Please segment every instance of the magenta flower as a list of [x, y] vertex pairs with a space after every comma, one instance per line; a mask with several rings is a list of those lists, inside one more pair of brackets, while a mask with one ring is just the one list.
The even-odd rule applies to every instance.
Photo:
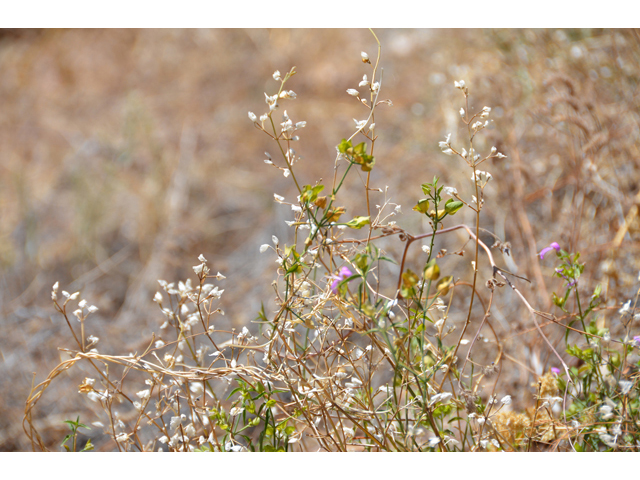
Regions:
[[637, 345], [640, 345], [640, 336], [634, 336], [633, 339]]
[[337, 276], [333, 275], [330, 277], [334, 279], [332, 283], [331, 288], [333, 293], [337, 293], [338, 286], [341, 282], [347, 278], [348, 278], [354, 274], [349, 270], [349, 268], [345, 266], [343, 266], [340, 270], [338, 275]]
[[552, 367], [551, 370], [552, 373], [556, 375], [558, 375], [560, 373], [560, 369], [555, 367]]
[[546, 254], [550, 251], [555, 249], [557, 253], [561, 250], [559, 244], [556, 242], [552, 242], [549, 246], [541, 250], [540, 254], [539, 252], [540, 259], [543, 259]]

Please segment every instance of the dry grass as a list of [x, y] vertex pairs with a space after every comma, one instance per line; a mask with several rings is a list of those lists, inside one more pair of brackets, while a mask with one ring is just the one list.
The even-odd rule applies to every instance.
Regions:
[[[301, 30], [123, 31], [48, 30], [7, 33], [0, 40], [1, 145], [0, 210], [1, 317], [3, 321], [0, 450], [30, 450], [32, 445], [22, 431], [23, 409], [33, 383], [43, 382], [50, 370], [56, 375], [28, 418], [39, 434], [38, 447], [57, 450], [68, 429], [62, 420], [103, 421], [100, 405], [76, 393], [84, 378], [97, 375], [92, 365], [110, 364], [114, 370], [103, 387], [127, 388], [128, 406], [151, 373], [159, 378], [154, 386], [167, 401], [154, 421], [167, 420], [176, 391], [187, 397], [194, 413], [207, 396], [185, 386], [235, 373], [245, 379], [273, 379], [246, 360], [208, 370], [204, 379], [195, 367], [169, 374], [162, 358], [145, 369], [138, 359], [162, 333], [159, 327], [166, 319], [152, 301], [159, 279], [197, 281], [191, 267], [201, 252], [212, 270], [227, 277], [215, 283], [226, 291], [215, 305], [226, 313], [214, 316], [218, 343], [237, 338], [244, 325], [265, 344], [254, 324], [262, 303], [269, 320], [280, 305], [274, 294], [274, 256], [257, 250], [275, 234], [283, 245], [293, 242], [290, 207], [272, 202], [274, 192], [290, 201], [298, 194], [292, 181], [262, 162], [265, 149], [276, 157], [273, 142], [254, 130], [247, 116], [276, 85], [269, 75], [295, 65], [298, 74], [289, 81], [299, 98], [283, 107], [295, 119], [308, 121], [295, 148], [304, 158], [295, 167], [301, 184], [332, 183], [336, 144], [353, 132], [353, 118], [364, 119], [363, 108], [345, 93], [372, 69], [358, 61], [361, 49], [374, 54], [376, 42], [368, 31]], [[564, 330], [552, 321], [583, 328], [575, 319], [577, 305], [570, 300], [565, 314], [552, 303], [552, 291], [562, 295], [562, 279], [553, 276], [557, 262], [538, 259], [538, 252], [555, 240], [568, 252], [580, 252], [586, 267], [579, 283], [581, 297], [588, 299], [598, 283], [605, 301], [591, 314], [599, 337], [608, 328], [612, 354], [621, 349], [613, 342], [639, 334], [635, 314], [618, 315], [621, 304], [635, 298], [638, 288], [639, 183], [638, 119], [639, 42], [638, 31], [472, 30], [385, 30], [377, 32], [382, 45], [383, 97], [394, 102], [376, 109], [375, 165], [370, 186], [389, 190], [387, 199], [403, 206], [396, 225], [412, 235], [430, 233], [429, 220], [410, 209], [422, 196], [419, 185], [439, 176], [441, 185], [455, 186], [464, 198], [471, 197], [470, 171], [462, 159], [442, 155], [437, 144], [451, 131], [453, 145], [464, 145], [466, 130], [457, 111], [465, 103], [452, 81], [464, 79], [471, 90], [471, 115], [490, 105], [494, 122], [473, 142], [480, 152], [495, 146], [509, 158], [489, 160], [480, 167], [494, 175], [484, 192], [481, 226], [511, 244], [510, 257], [493, 250], [497, 265], [532, 281], [515, 283], [532, 307], [556, 316], [538, 319], [545, 334], [570, 367], [582, 368], [586, 362], [565, 354]], [[486, 370], [472, 393], [448, 385], [461, 409], [509, 394], [514, 399], [485, 430], [470, 420], [475, 433], [487, 431], [497, 443], [469, 443], [484, 448], [525, 449], [568, 448], [551, 404], [543, 408], [537, 379], [559, 364], [518, 297], [507, 287], [490, 292], [484, 285], [492, 270], [484, 254], [479, 255], [477, 296], [468, 316], [475, 243], [463, 229], [437, 238], [432, 252], [447, 251], [437, 262], [457, 283], [451, 298], [450, 323], [460, 333], [469, 317], [469, 340], [481, 333], [472, 357], [481, 371], [495, 361], [497, 372]], [[426, 443], [434, 433], [424, 429], [412, 436], [389, 434], [393, 419], [369, 429], [346, 408], [339, 437], [335, 418], [317, 405], [296, 417], [297, 433], [309, 436], [297, 444], [331, 449], [374, 448], [402, 449]], [[55, 282], [100, 307], [87, 321], [87, 332], [100, 337], [99, 352], [70, 357], [58, 346], [77, 350], [63, 317], [51, 306], [50, 291]], [[327, 341], [346, 342], [351, 352], [368, 345], [361, 313], [345, 298], [327, 297], [321, 308], [353, 318], [357, 328], [344, 339], [343, 324], [333, 329]], [[349, 218], [367, 214], [362, 191], [368, 175], [357, 169], [339, 192]], [[311, 370], [333, 376], [342, 367], [350, 377], [359, 368], [326, 351], [323, 366], [313, 358]], [[392, 235], [375, 243], [399, 263], [405, 244]], [[159, 438], [145, 431], [118, 444], [118, 448], [146, 448]], [[637, 383], [637, 347], [615, 371]], [[294, 392], [279, 395], [277, 419], [294, 416]], [[600, 428], [605, 423], [597, 407], [581, 411], [580, 424]], [[114, 450], [116, 443], [95, 426], [89, 434], [97, 449]], [[391, 299], [399, 268], [390, 265], [378, 273]], [[128, 432], [147, 419], [123, 405], [120, 416]], [[416, 246], [409, 251], [405, 267], [420, 273], [426, 255]], [[389, 381], [395, 367], [387, 365], [371, 385], [374, 390]], [[211, 392], [222, 402], [234, 387], [224, 381]], [[473, 227], [476, 215], [465, 207], [455, 220]], [[371, 208], [385, 201], [384, 194], [371, 192]], [[572, 332], [570, 342], [585, 348], [585, 337]], [[325, 431], [313, 431], [314, 420], [322, 414]], [[479, 239], [490, 247], [495, 239], [481, 230]], [[385, 361], [382, 343], [371, 365]], [[402, 389], [396, 402], [411, 401], [411, 395]], [[342, 257], [352, 261], [355, 250], [344, 247]], [[336, 393], [328, 397], [336, 406], [346, 401]], [[326, 282], [316, 279], [318, 291], [327, 291]], [[337, 441], [332, 444], [325, 435], [332, 428]], [[378, 397], [357, 407], [378, 405]]]

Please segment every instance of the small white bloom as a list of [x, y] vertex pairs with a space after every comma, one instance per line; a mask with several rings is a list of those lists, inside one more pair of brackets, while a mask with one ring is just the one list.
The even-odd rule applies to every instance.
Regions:
[[262, 246], [261, 244], [259, 251], [260, 249], [260, 253], [262, 253], [266, 252], [269, 247], [269, 245], [267, 244], [263, 244]]
[[150, 389], [146, 389], [138, 392], [136, 394], [140, 399], [144, 400], [150, 397]]
[[357, 90], [353, 89], [349, 89], [348, 88], [347, 93], [352, 96], [357, 97], [359, 96], [359, 92]]
[[356, 128], [359, 130], [363, 129], [366, 125], [368, 121], [369, 120], [365, 120], [359, 121], [355, 119], [353, 119], [356, 124]]
[[458, 88], [462, 90], [466, 87], [464, 79], [459, 81], [460, 82], [456, 81], [454, 83], [455, 88]]
[[92, 305], [88, 308], [88, 312], [91, 313], [93, 313], [97, 311], [98, 309], [99, 308], [94, 305]]
[[444, 392], [432, 396], [431, 399], [431, 403], [434, 404], [439, 402], [444, 403], [446, 403], [451, 397], [452, 399], [452, 394], [448, 392]]
[[619, 385], [621, 389], [621, 393], [624, 395], [628, 394], [630, 392], [632, 385], [633, 387], [633, 382], [631, 381], [623, 380], [619, 380]]
[[452, 187], [445, 186], [444, 189], [445, 194], [449, 195], [450, 196], [456, 196], [458, 193], [456, 188]]
[[465, 112], [464, 108], [460, 108], [459, 113], [461, 117], [464, 117], [465, 113]]
[[84, 308], [87, 304], [87, 301], [84, 299], [80, 301], [78, 305], [80, 308]]
[[283, 169], [283, 174], [285, 178], [289, 176], [290, 174], [290, 170], [288, 168], [284, 168], [286, 169]]
[[281, 80], [281, 75], [279, 71], [277, 69], [273, 74], [273, 76], [274, 80], [278, 81]]
[[454, 151], [452, 149], [448, 148], [443, 150], [442, 149], [442, 153], [446, 154], [447, 155], [453, 155], [454, 153]]
[[180, 424], [182, 420], [180, 416], [175, 416], [170, 418], [170, 429], [172, 430], [176, 430]]
[[274, 199], [276, 202], [281, 203], [284, 201], [284, 197], [274, 193]]
[[156, 292], [154, 296], [154, 297], [153, 301], [159, 303], [163, 302], [162, 301], [162, 294], [160, 292]]
[[204, 387], [202, 383], [199, 382], [195, 382], [190, 384], [190, 390], [194, 395], [198, 396], [202, 394], [204, 390]]
[[347, 441], [350, 441], [355, 435], [355, 433], [353, 429], [348, 427], [343, 427], [343, 430]]
[[369, 85], [369, 82], [367, 78], [367, 77], [366, 73], [363, 77], [363, 79], [359, 84], [360, 88], [361, 87]]
[[248, 115], [249, 119], [255, 123], [258, 119], [256, 115], [252, 112], [248, 112]]
[[492, 177], [493, 176], [489, 173], [484, 171], [479, 171], [479, 170], [475, 172], [475, 177], [472, 173], [471, 179], [477, 181], [475, 182], [479, 185], [478, 186], [484, 187]]
[[198, 260], [204, 263], [208, 262], [207, 261], [203, 254], [201, 254], [198, 256]]
[[130, 436], [130, 434], [127, 434], [123, 432], [119, 434], [118, 434], [115, 439], [118, 443], [121, 443], [127, 441]]
[[443, 150], [449, 148], [450, 144], [450, 140], [451, 134], [449, 133], [446, 138], [445, 141], [440, 141], [439, 143], [439, 147]]
[[628, 300], [619, 311], [618, 313], [621, 315], [623, 315], [629, 312], [630, 310], [631, 304], [631, 300]]
[[510, 395], [506, 395], [501, 399], [501, 403], [505, 405], [507, 405], [511, 404], [512, 400], [511, 396]]
[[277, 246], [279, 244], [279, 240], [274, 234], [272, 237], [273, 244]]
[[431, 437], [428, 442], [428, 443], [430, 447], [434, 447], [438, 445], [440, 443], [441, 439], [438, 437]]
[[367, 53], [363, 51], [361, 53], [361, 58], [364, 63], [370, 63], [369, 57]]
[[608, 434], [600, 434], [599, 436], [600, 440], [604, 443], [609, 447], [614, 448], [616, 445], [616, 439], [612, 436]]

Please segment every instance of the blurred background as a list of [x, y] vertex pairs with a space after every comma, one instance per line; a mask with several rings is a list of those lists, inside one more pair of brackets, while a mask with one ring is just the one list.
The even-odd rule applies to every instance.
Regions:
[[[165, 30], [49, 30], [0, 30], [0, 410], [0, 451], [32, 449], [21, 427], [24, 405], [32, 384], [41, 382], [60, 361], [59, 347], [75, 346], [63, 318], [53, 310], [50, 287], [58, 280], [61, 290], [76, 292], [100, 309], [89, 320], [88, 332], [100, 337], [100, 352], [118, 354], [142, 350], [164, 319], [153, 299], [160, 278], [170, 282], [192, 278], [198, 255], [204, 253], [213, 271], [224, 273], [221, 327], [242, 327], [255, 319], [262, 303], [269, 313], [276, 267], [273, 256], [258, 250], [276, 234], [284, 244], [291, 233], [284, 222], [293, 216], [289, 206], [274, 203], [273, 193], [295, 200], [293, 181], [263, 163], [265, 151], [277, 152], [267, 136], [255, 129], [246, 112], [265, 112], [264, 92], [275, 94], [280, 86], [271, 76], [276, 69], [284, 74], [295, 65], [298, 73], [287, 83], [298, 99], [280, 102], [294, 122], [307, 121], [295, 151], [304, 158], [296, 165], [301, 185], [332, 179], [336, 145], [354, 131], [354, 120], [367, 118], [367, 110], [345, 92], [372, 71], [359, 60], [363, 50], [374, 60], [378, 47], [369, 30]], [[376, 30], [382, 46], [382, 99], [391, 99], [393, 106], [381, 105], [376, 112], [376, 165], [372, 174], [372, 187], [388, 188], [387, 198], [403, 207], [397, 223], [415, 235], [429, 230], [413, 206], [423, 195], [419, 186], [436, 176], [470, 200], [470, 172], [464, 161], [443, 155], [437, 145], [449, 132], [458, 148], [468, 147], [458, 111], [465, 101], [452, 82], [463, 79], [469, 87], [471, 114], [491, 106], [493, 123], [477, 137], [476, 148], [486, 153], [493, 145], [508, 158], [487, 162], [480, 167], [494, 176], [486, 189], [481, 225], [512, 244], [510, 258], [498, 253], [500, 265], [533, 281], [520, 287], [536, 309], [560, 314], [550, 295], [561, 288], [550, 260], [539, 261], [536, 253], [555, 240], [566, 250], [579, 251], [587, 265], [580, 285], [588, 297], [601, 282], [608, 307], [597, 319], [613, 331], [620, 326], [617, 308], [636, 294], [640, 264], [637, 210], [640, 174], [639, 129], [640, 34], [634, 30]], [[516, 405], [528, 405], [535, 376], [557, 363], [512, 295], [506, 292], [502, 303], [494, 306], [495, 327], [506, 344], [501, 381], [509, 383]], [[39, 402], [35, 424], [54, 451], [68, 430], [62, 420], [93, 421], [86, 397], [75, 393], [83, 374], [63, 374]], [[344, 188], [350, 217], [365, 214], [362, 183], [356, 174]], [[438, 239], [437, 247], [453, 251], [465, 247], [465, 235]], [[468, 269], [469, 256], [443, 259], [459, 278]], [[387, 253], [398, 260], [402, 247], [400, 242], [386, 242]], [[550, 326], [544, 330], [562, 346], [562, 333]], [[457, 218], [473, 226], [475, 216], [461, 212]], [[373, 204], [382, 204], [385, 194], [372, 194]], [[480, 278], [485, 281], [492, 273], [485, 268]]]

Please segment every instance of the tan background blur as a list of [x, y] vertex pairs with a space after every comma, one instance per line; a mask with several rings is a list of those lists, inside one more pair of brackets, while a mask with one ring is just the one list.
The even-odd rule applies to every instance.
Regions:
[[[287, 85], [299, 98], [280, 102], [294, 121], [308, 121], [295, 150], [304, 157], [297, 167], [301, 185], [332, 178], [336, 145], [355, 130], [353, 120], [366, 118], [366, 110], [345, 92], [371, 71], [359, 61], [361, 50], [375, 58], [376, 42], [368, 30], [13, 30], [0, 32], [0, 354], [0, 450], [31, 450], [20, 423], [32, 381], [41, 382], [60, 359], [57, 347], [73, 347], [67, 327], [50, 303], [51, 286], [59, 280], [61, 290], [76, 291], [100, 309], [91, 319], [92, 333], [100, 337], [100, 351], [124, 354], [142, 348], [164, 319], [152, 301], [159, 277], [171, 282], [192, 277], [198, 254], [204, 254], [213, 270], [224, 273], [222, 304], [225, 326], [242, 326], [254, 319], [263, 301], [268, 312], [275, 260], [257, 249], [275, 234], [285, 241], [291, 210], [273, 202], [273, 192], [294, 200], [293, 182], [264, 164], [264, 150], [276, 154], [266, 135], [254, 129], [246, 112], [265, 113], [264, 92], [274, 94], [279, 87], [270, 74], [296, 66], [298, 73]], [[580, 250], [588, 266], [582, 285], [587, 291], [602, 281], [611, 307], [629, 299], [638, 285], [638, 219], [629, 215], [640, 186], [638, 84], [640, 80], [638, 32], [629, 30], [379, 30], [384, 71], [381, 98], [393, 100], [393, 107], [380, 106], [376, 118], [376, 162], [371, 185], [388, 189], [392, 201], [403, 205], [398, 224], [417, 234], [426, 226], [411, 208], [421, 196], [420, 185], [436, 175], [470, 199], [470, 174], [463, 162], [441, 154], [437, 145], [449, 131], [460, 147], [465, 136], [457, 113], [464, 101], [452, 83], [463, 78], [470, 87], [472, 113], [490, 105], [494, 122], [477, 145], [487, 150], [494, 145], [509, 158], [483, 165], [494, 176], [487, 190], [483, 226], [512, 242], [512, 256], [501, 263], [534, 281], [523, 289], [537, 309], [554, 311], [548, 296], [560, 287], [549, 262], [538, 262], [535, 253], [554, 240], [570, 251]], [[62, 379], [39, 404], [39, 430], [53, 446], [67, 434], [62, 421], [77, 416], [90, 423], [85, 397], [76, 394], [77, 378]], [[511, 340], [511, 355], [534, 372], [550, 366], [549, 353], [517, 308], [506, 303], [496, 313], [502, 334]], [[513, 362], [509, 379], [526, 395], [531, 373]], [[356, 179], [346, 186], [350, 213], [357, 215], [363, 187]], [[454, 236], [438, 245], [453, 250], [464, 245], [464, 236]], [[617, 232], [627, 227], [618, 249], [612, 242]], [[397, 256], [400, 245], [389, 245], [389, 254]], [[472, 215], [460, 218], [472, 225]]]

